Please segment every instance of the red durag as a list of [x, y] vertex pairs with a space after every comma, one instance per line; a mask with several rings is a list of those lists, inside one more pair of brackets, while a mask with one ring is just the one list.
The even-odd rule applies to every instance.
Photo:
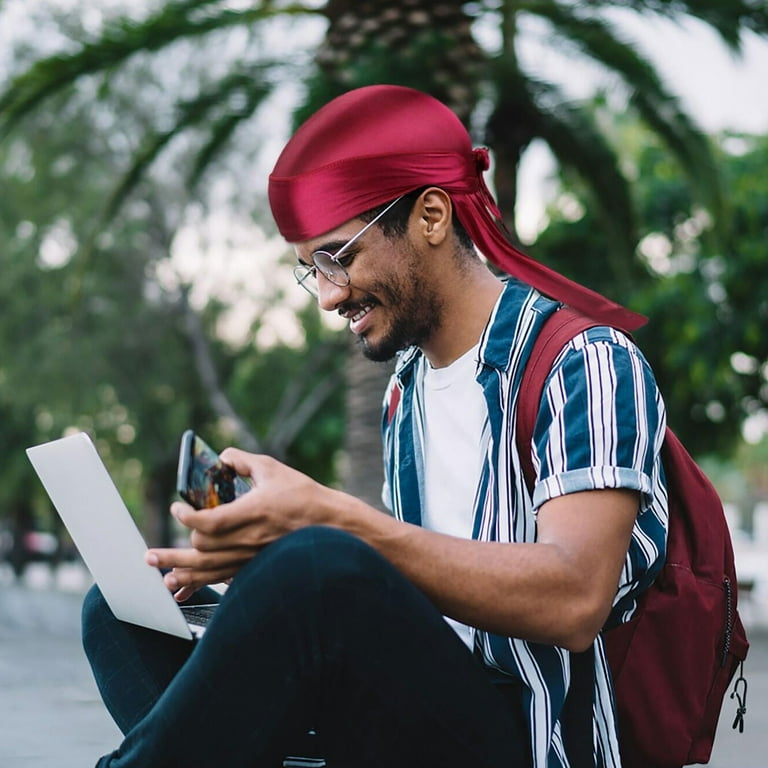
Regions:
[[326, 104], [298, 129], [279, 157], [269, 180], [269, 198], [273, 216], [282, 235], [290, 242], [298, 242], [319, 236], [368, 210], [422, 186], [435, 185], [451, 194], [456, 215], [480, 251], [501, 270], [599, 321], [630, 332], [644, 324], [647, 319], [544, 266], [513, 246], [505, 233], [498, 208], [482, 177], [490, 162], [486, 148], [473, 149], [469, 135], [457, 117], [445, 105], [425, 93], [399, 86], [378, 85], [353, 90]]

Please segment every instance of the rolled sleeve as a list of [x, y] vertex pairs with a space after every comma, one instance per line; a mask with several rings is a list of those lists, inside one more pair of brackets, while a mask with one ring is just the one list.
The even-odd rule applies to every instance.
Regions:
[[534, 432], [534, 464], [538, 473], [532, 502], [536, 510], [551, 498], [582, 491], [620, 488], [638, 491], [641, 495], [641, 511], [645, 510], [651, 502], [665, 425], [664, 406], [651, 370], [643, 355], [626, 336], [610, 328], [596, 328], [585, 332], [572, 341], [560, 355], [546, 384]]

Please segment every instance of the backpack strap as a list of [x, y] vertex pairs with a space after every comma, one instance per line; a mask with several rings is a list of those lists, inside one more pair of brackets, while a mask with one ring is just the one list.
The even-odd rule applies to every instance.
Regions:
[[[564, 305], [547, 319], [536, 338], [522, 377], [518, 402], [517, 425], [517, 446], [524, 478], [529, 491], [532, 495], [536, 477], [532, 460], [532, 446], [533, 434], [545, 383], [552, 369], [553, 363], [564, 347], [576, 336], [583, 331], [601, 324]], [[570, 654], [571, 684], [561, 716], [562, 731], [565, 750], [572, 768], [594, 768], [595, 762], [594, 756], [592, 716], [594, 697], [594, 647], [583, 652]]]
[[536, 337], [533, 348], [523, 373], [518, 401], [517, 426], [517, 446], [523, 473], [523, 478], [531, 494], [536, 480], [531, 454], [534, 429], [546, 380], [552, 369], [554, 361], [565, 346], [577, 335], [587, 329], [602, 324], [567, 306], [563, 306], [547, 319]]
[[570, 768], [595, 768], [593, 717], [595, 676], [594, 646], [582, 652], [569, 652], [571, 679], [569, 688], [560, 717], [562, 738]]

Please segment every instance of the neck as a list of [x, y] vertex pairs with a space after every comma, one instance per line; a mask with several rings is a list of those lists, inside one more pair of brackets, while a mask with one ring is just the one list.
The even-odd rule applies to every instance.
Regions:
[[428, 343], [423, 344], [421, 348], [433, 368], [441, 368], [449, 365], [474, 346], [479, 340], [487, 324], [492, 311], [503, 289], [503, 283], [489, 271], [481, 262], [472, 265], [466, 274], [459, 279], [454, 275], [450, 288], [442, 293], [444, 301], [440, 327]]

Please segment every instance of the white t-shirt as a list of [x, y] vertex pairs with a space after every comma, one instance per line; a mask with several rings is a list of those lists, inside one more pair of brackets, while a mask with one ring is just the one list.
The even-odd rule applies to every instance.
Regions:
[[[478, 346], [475, 346], [447, 367], [436, 369], [427, 367], [423, 382], [424, 430], [424, 471], [425, 497], [422, 512], [422, 526], [428, 529], [463, 538], [471, 538], [474, 513], [474, 501], [482, 465], [483, 449], [483, 430], [487, 415], [487, 408], [482, 389], [475, 379]], [[468, 646], [472, 649], [473, 633], [469, 627], [447, 618], [447, 620]]]

